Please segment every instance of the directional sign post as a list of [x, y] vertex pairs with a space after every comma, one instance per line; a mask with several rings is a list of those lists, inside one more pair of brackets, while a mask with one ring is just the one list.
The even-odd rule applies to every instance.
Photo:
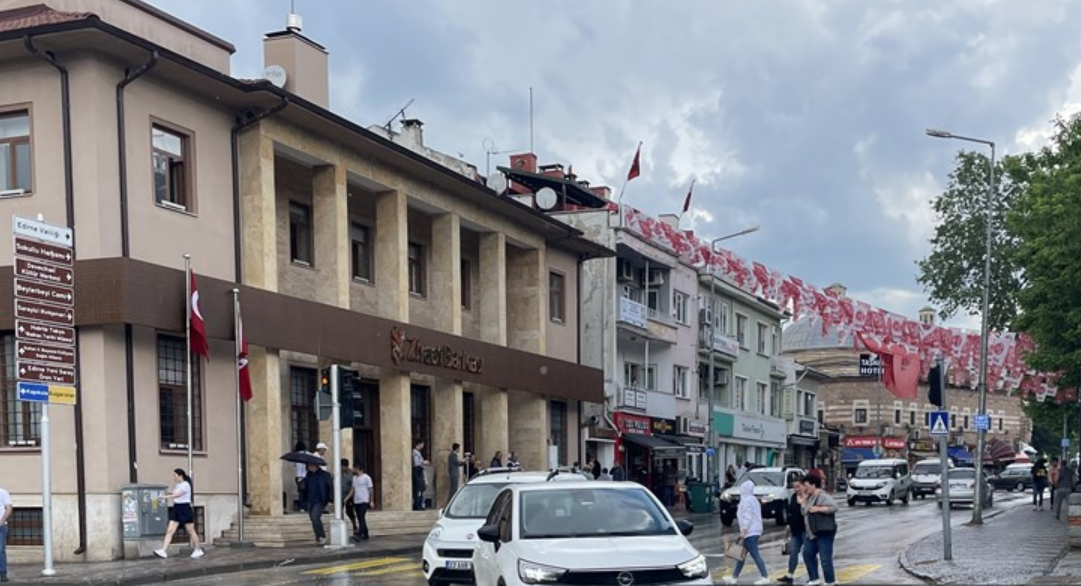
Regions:
[[975, 427], [977, 431], [989, 431], [991, 426], [990, 416], [985, 414], [978, 414], [974, 416], [974, 421]]
[[75, 322], [75, 310], [73, 234], [71, 228], [46, 224], [41, 216], [34, 220], [13, 216], [14, 283], [13, 290], [15, 323], [17, 396], [19, 400], [41, 404], [40, 439], [42, 458], [42, 508], [44, 561], [43, 576], [53, 576], [52, 507], [50, 421], [49, 404], [75, 405], [77, 400], [77, 362]]

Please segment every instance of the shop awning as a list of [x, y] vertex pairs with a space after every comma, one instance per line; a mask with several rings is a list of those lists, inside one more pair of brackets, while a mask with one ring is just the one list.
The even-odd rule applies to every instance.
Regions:
[[965, 447], [953, 446], [948, 448], [948, 452], [947, 453], [950, 458], [954, 459], [959, 463], [965, 464], [973, 462], [973, 456]]
[[872, 460], [877, 458], [872, 448], [846, 448], [841, 448], [840, 457], [840, 462], [847, 464], [853, 464], [858, 463], [864, 460]]
[[625, 433], [621, 436], [624, 441], [636, 444], [658, 454], [666, 454], [679, 455], [686, 452], [685, 446], [663, 438], [660, 436], [650, 436], [638, 434]]

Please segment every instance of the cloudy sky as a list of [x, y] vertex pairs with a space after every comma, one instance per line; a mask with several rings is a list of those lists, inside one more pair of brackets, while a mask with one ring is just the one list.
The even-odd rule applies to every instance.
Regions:
[[[1001, 152], [1019, 152], [1044, 144], [1053, 116], [1081, 110], [1081, 1], [1037, 0], [876, 1], [596, 0], [422, 0], [294, 0], [306, 34], [330, 50], [332, 109], [362, 124], [382, 124], [412, 98], [408, 114], [423, 120], [428, 145], [468, 159], [484, 171], [487, 151], [523, 151], [529, 149], [529, 90], [534, 94], [534, 148], [542, 162], [570, 163], [580, 178], [619, 189], [638, 141], [643, 141], [643, 175], [628, 185], [624, 201], [651, 214], [678, 213], [692, 177], [697, 180], [692, 208], [683, 225], [704, 237], [715, 237], [760, 224], [760, 232], [727, 242], [735, 252], [820, 286], [843, 282], [852, 296], [912, 317], [928, 301], [915, 279], [915, 261], [928, 253], [934, 219], [928, 200], [942, 190], [955, 152], [967, 144], [927, 138], [923, 129], [937, 127], [998, 142]], [[262, 68], [262, 33], [283, 29], [290, 0], [150, 0], [154, 4], [236, 44], [233, 75], [258, 78]], [[976, 319], [958, 315], [949, 324], [976, 327]], [[496, 154], [491, 165], [506, 163], [507, 154]]]

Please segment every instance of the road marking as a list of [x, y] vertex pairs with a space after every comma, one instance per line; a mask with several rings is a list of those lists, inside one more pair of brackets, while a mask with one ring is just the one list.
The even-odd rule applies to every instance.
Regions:
[[418, 564], [414, 561], [410, 561], [404, 564], [383, 567], [374, 569], [355, 571], [350, 572], [351, 576], [365, 577], [378, 576], [392, 574], [403, 574], [407, 573], [419, 576], [423, 574], [418, 570]]
[[376, 568], [393, 564], [400, 564], [407, 562], [416, 563], [407, 558], [393, 557], [371, 559], [353, 563], [327, 567], [303, 572], [303, 574], [312, 575], [328, 575], [372, 568]]
[[[835, 578], [837, 582], [854, 583], [869, 574], [880, 569], [882, 565], [868, 564], [835, 567]], [[715, 581], [731, 575], [731, 569], [725, 568], [713, 571], [712, 576]], [[776, 581], [787, 574], [787, 570], [782, 570], [771, 572], [770, 577], [771, 581]], [[749, 559], [744, 568], [744, 573], [757, 575], [757, 570]], [[797, 580], [808, 577], [801, 564], [800, 568], [794, 576]]]

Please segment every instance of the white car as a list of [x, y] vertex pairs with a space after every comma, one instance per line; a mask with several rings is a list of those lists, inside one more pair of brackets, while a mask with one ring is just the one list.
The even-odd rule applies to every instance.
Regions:
[[470, 584], [474, 582], [472, 564], [473, 551], [478, 542], [476, 535], [499, 491], [510, 484], [523, 483], [541, 483], [547, 481], [581, 481], [582, 477], [577, 474], [515, 471], [510, 469], [490, 469], [483, 471], [458, 490], [452, 497], [446, 508], [440, 510], [439, 518], [425, 540], [423, 547], [422, 571], [429, 584]]
[[902, 459], [863, 460], [857, 467], [855, 474], [849, 479], [846, 495], [848, 506], [854, 506], [856, 502], [863, 502], [869, 505], [875, 502], [881, 502], [891, 506], [895, 500], [899, 500], [905, 505], [909, 504], [911, 491], [911, 479], [908, 462]]
[[[963, 504], [973, 505], [975, 501], [976, 485], [976, 472], [974, 468], [956, 468], [948, 471], [945, 481], [948, 483], [950, 503], [951, 507]], [[983, 499], [982, 507], [990, 509], [993, 505], [994, 490], [985, 472], [984, 472], [982, 493]], [[938, 507], [942, 508], [943, 499], [941, 481], [935, 491]]]
[[483, 586], [513, 586], [543, 584], [609, 584], [613, 585], [656, 584], [705, 586], [712, 584], [707, 561], [686, 539], [694, 527], [689, 521], [676, 521], [650, 492], [636, 482], [576, 482], [516, 484], [505, 487], [498, 495], [483, 525], [477, 532], [481, 542], [472, 555], [477, 584]]

